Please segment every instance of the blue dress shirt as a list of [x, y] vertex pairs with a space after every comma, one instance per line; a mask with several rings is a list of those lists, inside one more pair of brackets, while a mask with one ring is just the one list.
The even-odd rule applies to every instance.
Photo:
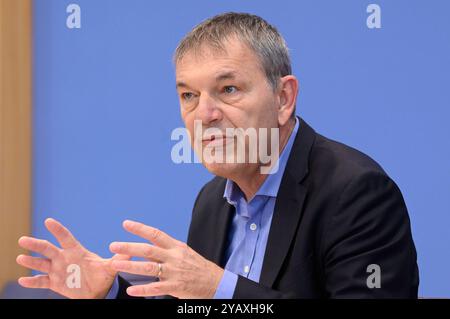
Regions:
[[214, 296], [217, 299], [231, 299], [233, 296], [239, 274], [240, 275], [256, 282], [259, 282], [265, 252], [277, 195], [281, 181], [293, 143], [299, 127], [299, 122], [296, 117], [296, 123], [293, 131], [289, 139], [279, 158], [278, 165], [278, 170], [274, 173], [268, 175], [264, 182], [251, 200], [247, 202], [244, 195], [234, 182], [227, 180], [224, 193], [224, 197], [229, 203], [235, 207], [235, 212], [229, 232], [228, 237], [228, 247], [226, 248], [225, 255], [226, 264], [224, 273]]

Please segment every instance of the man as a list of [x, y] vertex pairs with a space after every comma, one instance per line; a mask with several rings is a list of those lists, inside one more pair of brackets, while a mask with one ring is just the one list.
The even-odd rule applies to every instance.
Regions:
[[[46, 226], [61, 244], [61, 249], [45, 241], [24, 236], [18, 241], [22, 247], [41, 254], [44, 258], [20, 255], [17, 260], [19, 264], [46, 274], [20, 278], [18, 283], [29, 288], [49, 288], [65, 296], [75, 298], [110, 298], [170, 296], [181, 298], [417, 298], [418, 270], [407, 210], [399, 189], [376, 162], [354, 149], [319, 135], [303, 120], [294, 116], [299, 82], [292, 74], [288, 51], [285, 42], [275, 28], [259, 17], [247, 14], [227, 13], [209, 19], [195, 27], [180, 43], [175, 53], [176, 85], [180, 100], [182, 118], [190, 134], [194, 148], [201, 155], [204, 148], [214, 154], [234, 141], [236, 136], [227, 135], [228, 129], [276, 129], [278, 146], [269, 150], [281, 154], [269, 174], [261, 173], [262, 161], [236, 161], [236, 154], [226, 155], [227, 161], [202, 161], [206, 168], [217, 176], [202, 188], [195, 202], [187, 244], [178, 241], [157, 229], [132, 221], [124, 221], [124, 229], [152, 243], [111, 243], [110, 250], [117, 255], [109, 259], [103, 259], [84, 248], [61, 224], [51, 219], [46, 220]], [[157, 281], [145, 285], [131, 286], [116, 273], [119, 271], [158, 277]], [[66, 285], [66, 266], [74, 263], [81, 268], [81, 288], [73, 289]], [[199, 120], [203, 129], [217, 129], [219, 134], [202, 137], [199, 144], [195, 143], [195, 124]], [[245, 158], [251, 157], [250, 140], [246, 138]], [[130, 256], [144, 257], [146, 261], [129, 261]], [[259, 148], [267, 143], [258, 135]]]

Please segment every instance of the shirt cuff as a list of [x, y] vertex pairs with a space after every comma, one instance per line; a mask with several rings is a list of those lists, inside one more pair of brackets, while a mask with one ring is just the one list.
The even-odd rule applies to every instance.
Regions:
[[105, 299], [116, 299], [118, 294], [119, 288], [118, 276], [116, 276], [114, 280], [113, 284], [110, 290], [106, 296], [105, 295]]
[[232, 299], [236, 286], [238, 278], [238, 275], [235, 274], [225, 269], [224, 273], [213, 298], [216, 299]]

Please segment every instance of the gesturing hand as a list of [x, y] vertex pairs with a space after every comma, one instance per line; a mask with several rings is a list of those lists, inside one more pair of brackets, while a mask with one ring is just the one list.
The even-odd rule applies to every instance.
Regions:
[[[116, 273], [111, 267], [111, 260], [125, 260], [130, 258], [128, 256], [120, 255], [116, 255], [110, 259], [104, 259], [83, 247], [65, 227], [54, 219], [47, 219], [44, 224], [50, 232], [55, 236], [62, 248], [59, 248], [47, 241], [26, 236], [19, 238], [19, 245], [26, 249], [38, 253], [46, 258], [19, 255], [17, 258], [17, 263], [28, 268], [43, 272], [44, 274], [31, 277], [22, 277], [18, 279], [19, 284], [27, 288], [48, 288], [68, 298], [104, 298], [110, 289], [114, 280]], [[70, 273], [68, 273], [68, 266], [75, 264], [80, 268], [80, 287], [71, 287], [66, 284], [66, 280]]]
[[169, 295], [180, 298], [212, 298], [223, 275], [224, 270], [212, 262], [208, 261], [185, 244], [171, 237], [158, 229], [133, 221], [124, 221], [123, 226], [127, 231], [143, 238], [154, 244], [140, 243], [112, 242], [109, 249], [114, 253], [145, 258], [149, 261], [124, 261], [114, 260], [111, 264], [113, 269], [129, 273], [150, 276], [158, 276], [160, 280], [147, 284], [127, 287], [127, 293], [132, 296], [154, 296]]

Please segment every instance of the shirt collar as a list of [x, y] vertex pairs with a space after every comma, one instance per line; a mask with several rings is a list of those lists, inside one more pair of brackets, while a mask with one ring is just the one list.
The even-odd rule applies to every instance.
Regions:
[[[268, 175], [264, 182], [258, 190], [253, 199], [258, 196], [276, 197], [280, 186], [282, 177], [284, 173], [291, 150], [296, 136], [299, 128], [299, 121], [296, 116], [296, 123], [287, 143], [282, 152], [278, 160], [278, 168], [276, 164], [272, 169], [272, 172]], [[242, 193], [232, 180], [227, 179], [226, 183], [223, 197], [227, 199], [228, 203], [235, 206], [243, 197]], [[275, 173], [271, 173], [277, 168], [279, 169]]]

